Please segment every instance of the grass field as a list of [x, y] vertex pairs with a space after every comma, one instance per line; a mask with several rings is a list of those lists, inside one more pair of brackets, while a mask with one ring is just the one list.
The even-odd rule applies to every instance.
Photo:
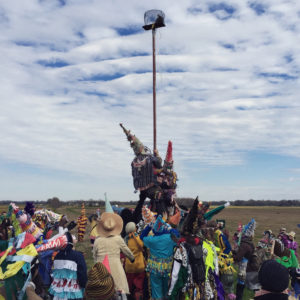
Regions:
[[[255, 239], [256, 244], [261, 237], [264, 230], [269, 229], [277, 235], [281, 227], [286, 227], [287, 231], [296, 231], [296, 240], [300, 235], [300, 230], [297, 226], [300, 221], [300, 207], [232, 207], [230, 206], [222, 211], [214, 217], [217, 219], [224, 219], [226, 222], [226, 227], [229, 231], [230, 235], [230, 242], [233, 234], [236, 230], [239, 223], [245, 224], [249, 222], [251, 218], [255, 218], [257, 223]], [[88, 269], [90, 269], [94, 263], [91, 252], [92, 248], [89, 240], [90, 226], [88, 222], [84, 241], [76, 244], [76, 250], [83, 252], [87, 263]], [[58, 213], [67, 215], [69, 220], [77, 220], [78, 216], [80, 215], [81, 207], [72, 207], [64, 206], [54, 210]], [[92, 208], [86, 207], [86, 215], [88, 216], [91, 214], [96, 213], [96, 208]], [[246, 291], [244, 299], [247, 300], [252, 298], [252, 293]], [[71, 232], [77, 236], [77, 227]], [[2, 211], [7, 208], [0, 207]], [[99, 209], [103, 212], [103, 207]]]

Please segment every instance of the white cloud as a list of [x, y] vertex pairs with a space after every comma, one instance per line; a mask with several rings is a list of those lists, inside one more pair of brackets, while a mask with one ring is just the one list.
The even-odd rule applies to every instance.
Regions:
[[[119, 36], [116, 28], [130, 29], [143, 25], [143, 15], [146, 10], [158, 7], [166, 13], [167, 27], [157, 30], [157, 106], [158, 144], [160, 152], [164, 155], [168, 139], [174, 140], [174, 157], [181, 182], [181, 191], [196, 193], [197, 189], [189, 185], [190, 177], [187, 166], [192, 162], [196, 169], [206, 165], [219, 166], [243, 165], [247, 162], [246, 151], [260, 151], [299, 158], [300, 126], [298, 98], [299, 90], [299, 11], [300, 5], [297, 1], [262, 1], [267, 13], [258, 16], [247, 4], [240, 1], [225, 2], [235, 9], [232, 19], [220, 20], [231, 15], [228, 11], [220, 9], [209, 14], [209, 5], [216, 2], [185, 1], [180, 3], [154, 1], [150, 3], [115, 1], [66, 1], [66, 6], [60, 6], [58, 1], [32, 1], [21, 3], [14, 1], [1, 3], [0, 22], [2, 28], [0, 52], [1, 69], [0, 158], [4, 161], [15, 162], [63, 172], [87, 177], [92, 181], [105, 182], [108, 193], [116, 182], [123, 187], [112, 196], [119, 199], [133, 197], [130, 174], [130, 164], [133, 154], [118, 124], [122, 122], [148, 146], [152, 146], [152, 78], [151, 33], [142, 31], [133, 35]], [[244, 187], [236, 194], [224, 191], [226, 197], [254, 198], [265, 195], [263, 187], [258, 189]], [[61, 185], [48, 174], [49, 186], [38, 189], [35, 197], [44, 197], [49, 187], [49, 193], [61, 190]], [[76, 198], [76, 193], [71, 191], [79, 179], [73, 179], [67, 182], [61, 197]], [[87, 184], [90, 197], [97, 195], [100, 184]], [[220, 194], [214, 194], [213, 189], [202, 189], [205, 196], [218, 198]], [[66, 63], [64, 67], [54, 68], [45, 66], [45, 62], [54, 64], [59, 61]], [[23, 184], [24, 197], [34, 197]], [[92, 80], [94, 76], [107, 76], [106, 81]], [[31, 187], [34, 180], [29, 173], [26, 182]], [[13, 189], [8, 190], [14, 198]]]

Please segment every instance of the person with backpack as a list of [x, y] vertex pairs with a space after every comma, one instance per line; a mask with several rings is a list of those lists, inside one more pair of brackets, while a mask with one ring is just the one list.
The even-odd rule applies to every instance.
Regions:
[[236, 288], [236, 300], [242, 300], [244, 288], [245, 286], [251, 290], [255, 291], [259, 289], [260, 285], [258, 281], [258, 272], [259, 268], [258, 257], [256, 253], [256, 249], [253, 242], [254, 235], [256, 224], [255, 220], [253, 219], [246, 225], [245, 225], [241, 234], [241, 237], [238, 249], [232, 251], [233, 255], [234, 261], [239, 264], [238, 282]]

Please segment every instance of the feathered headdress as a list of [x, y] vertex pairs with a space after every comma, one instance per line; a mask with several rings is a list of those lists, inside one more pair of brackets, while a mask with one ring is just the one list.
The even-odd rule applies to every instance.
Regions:
[[249, 237], [254, 235], [254, 233], [256, 226], [256, 222], [254, 218], [252, 218], [250, 222], [246, 225], [244, 227], [242, 232], [242, 236], [246, 236]]

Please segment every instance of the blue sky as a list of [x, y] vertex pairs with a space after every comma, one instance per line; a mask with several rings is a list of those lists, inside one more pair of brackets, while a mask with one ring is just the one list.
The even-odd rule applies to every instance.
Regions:
[[157, 61], [157, 140], [159, 153], [164, 158], [168, 140], [173, 140], [173, 156], [179, 180], [177, 193], [179, 197], [198, 197], [204, 201], [250, 199], [300, 199], [300, 111], [299, 107], [300, 35], [300, 1], [275, 0], [249, 1], [176, 1], [113, 1], [68, 0], [52, 1], [39, 0], [17, 1], [13, 0], [0, 2], [0, 63], [1, 67], [0, 128], [0, 200], [44, 200], [57, 195], [61, 200], [84, 199], [103, 199], [106, 191], [110, 200], [138, 200], [138, 194], [134, 194], [130, 165], [133, 153], [119, 125], [121, 122], [152, 149], [152, 46], [151, 33], [143, 30], [144, 12], [150, 9], [162, 9], [166, 16], [166, 27], [158, 30], [156, 35]]

